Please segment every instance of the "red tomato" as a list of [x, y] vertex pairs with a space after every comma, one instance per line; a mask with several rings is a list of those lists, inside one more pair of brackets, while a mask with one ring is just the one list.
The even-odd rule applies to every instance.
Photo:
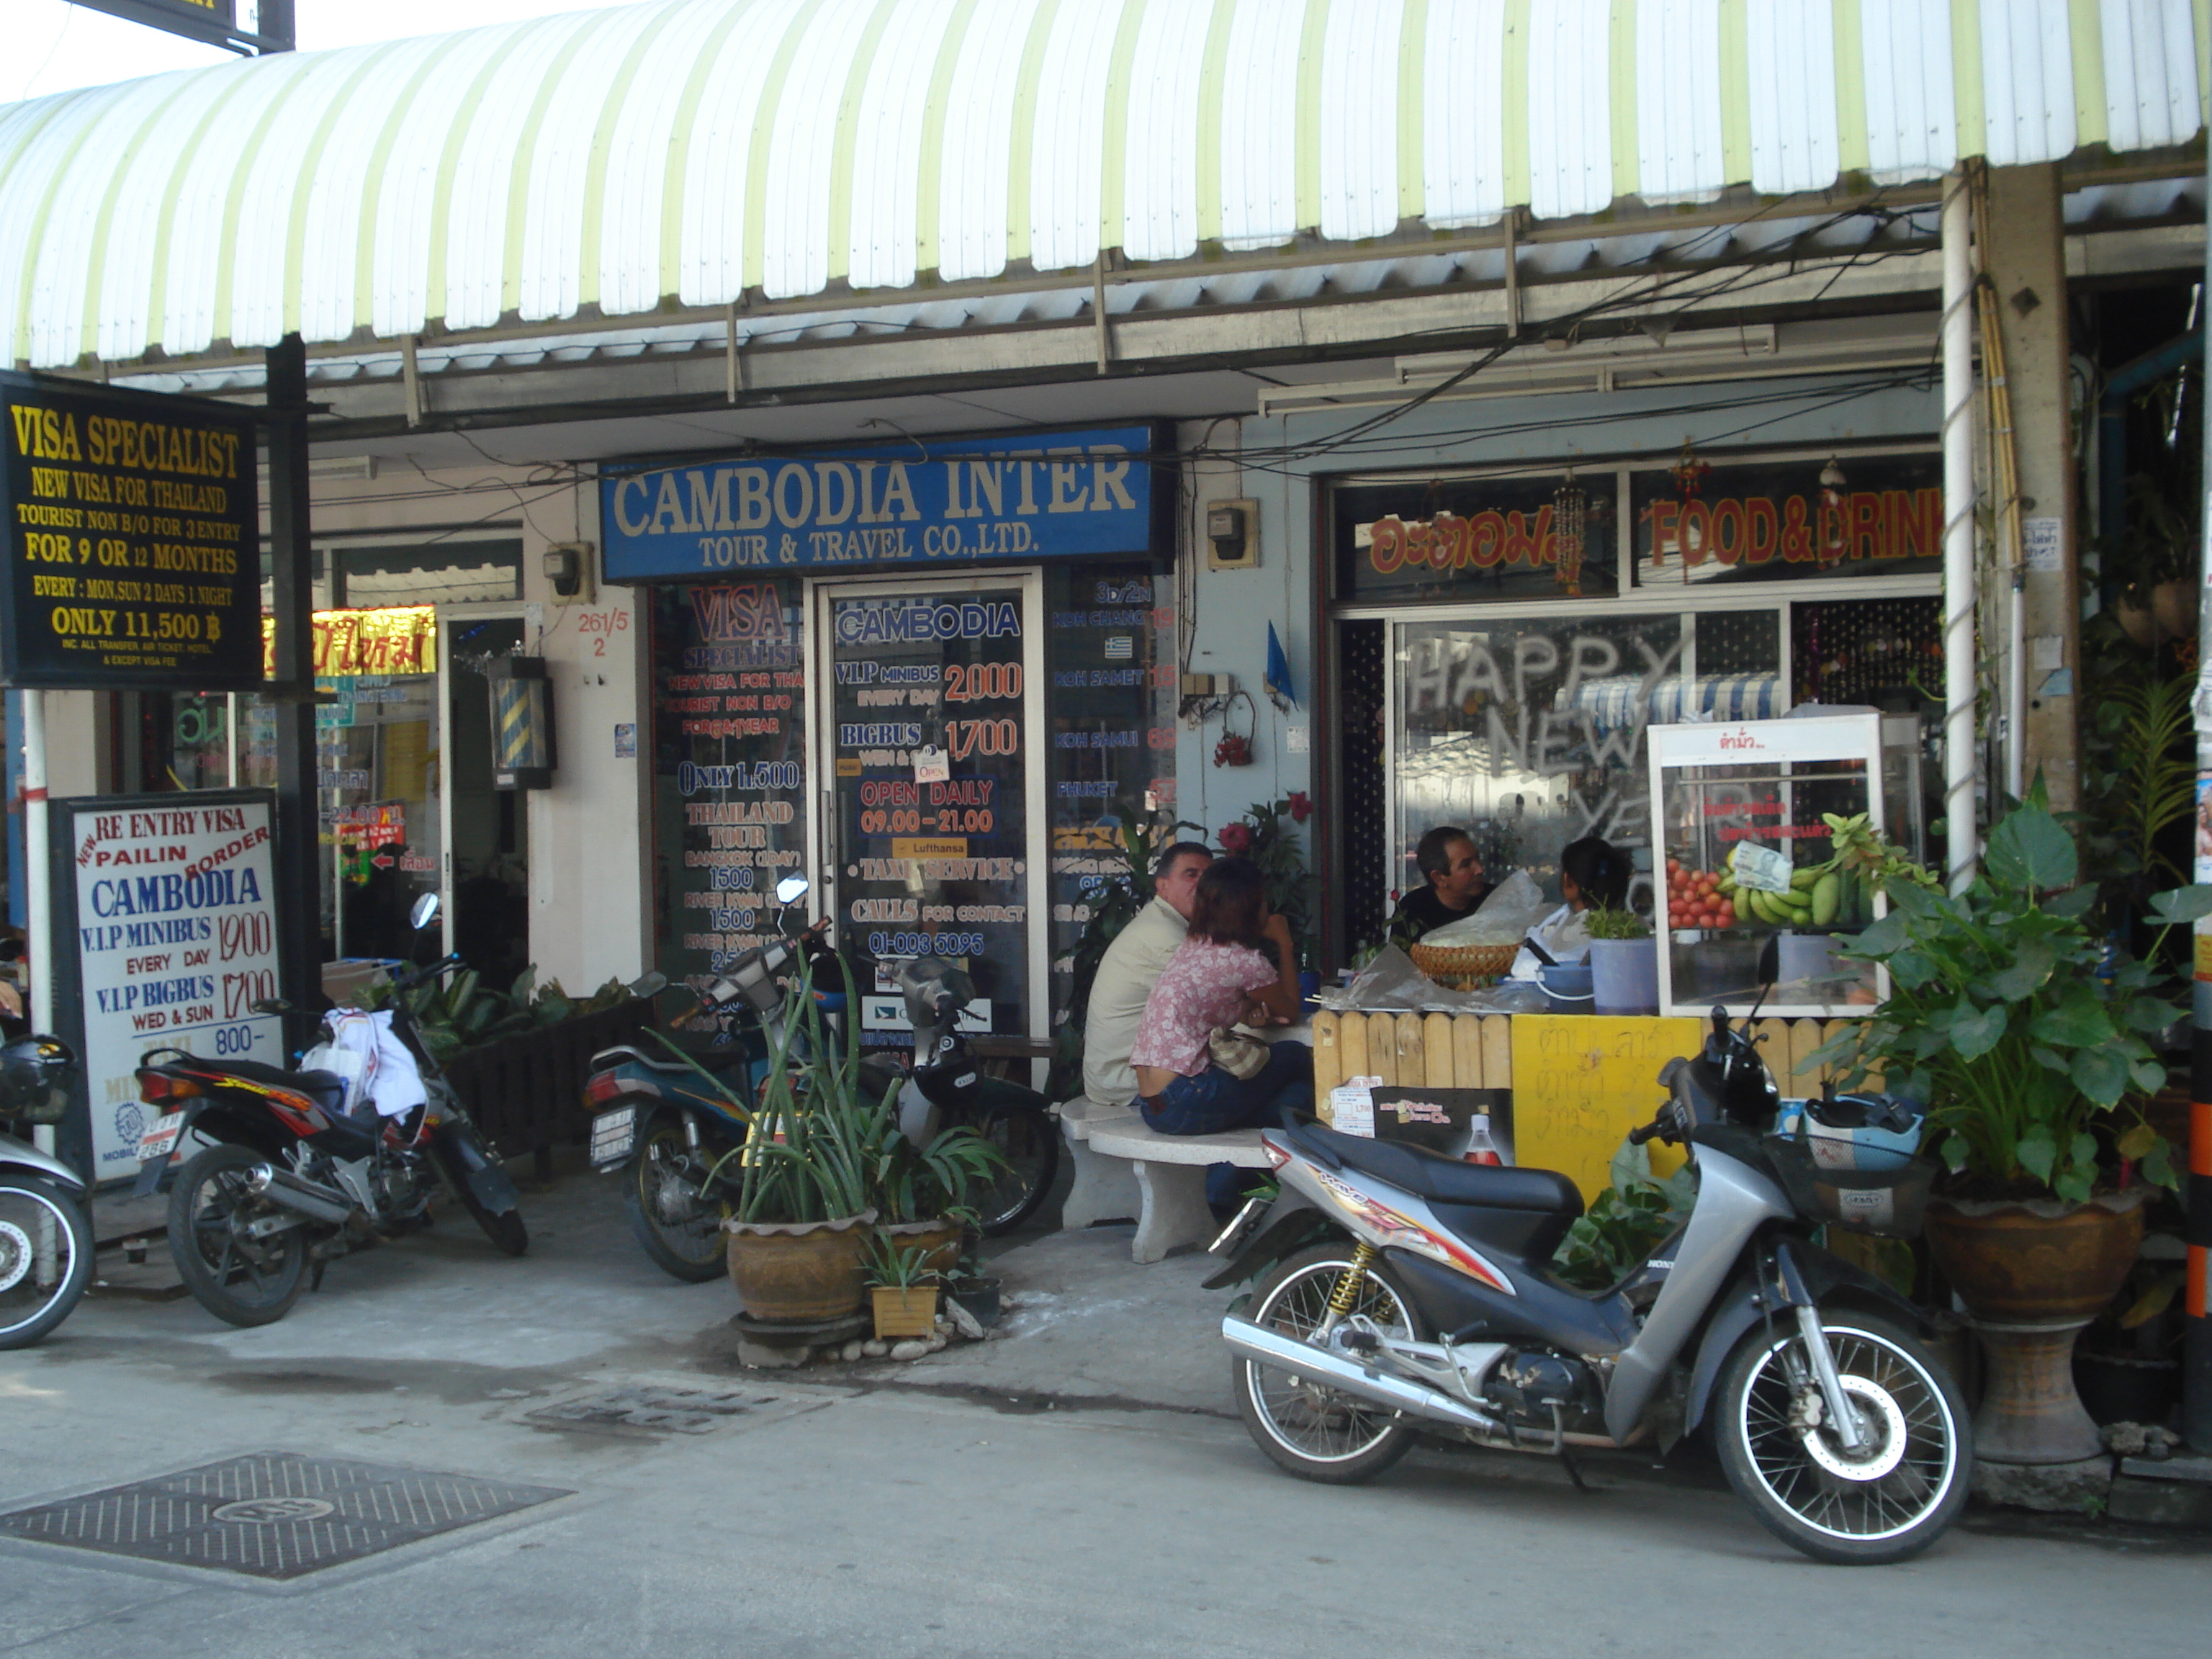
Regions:
[[1671, 877], [1680, 872], [1683, 867], [1680, 860], [1669, 857], [1666, 861], [1666, 868], [1668, 874]]
[[1724, 902], [1717, 907], [1717, 911], [1718, 924], [1723, 927], [1729, 927], [1734, 925], [1736, 919], [1732, 903]]

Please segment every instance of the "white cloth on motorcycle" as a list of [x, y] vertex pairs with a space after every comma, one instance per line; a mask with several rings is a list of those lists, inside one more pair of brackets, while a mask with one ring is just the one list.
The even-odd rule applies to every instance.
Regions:
[[1565, 1175], [1536, 1168], [1473, 1164], [1405, 1143], [1386, 1142], [1338, 1133], [1316, 1123], [1291, 1131], [1296, 1138], [1313, 1137], [1322, 1152], [1346, 1165], [1420, 1196], [1444, 1203], [1579, 1216], [1584, 1208], [1579, 1190]]
[[424, 1104], [428, 1097], [416, 1061], [392, 1027], [392, 1013], [388, 1010], [365, 1012], [353, 1009], [333, 1012], [327, 1023], [331, 1037], [303, 1056], [303, 1062], [335, 1073], [346, 1083], [345, 1110], [353, 1112], [368, 1101], [382, 1117], [398, 1118]]

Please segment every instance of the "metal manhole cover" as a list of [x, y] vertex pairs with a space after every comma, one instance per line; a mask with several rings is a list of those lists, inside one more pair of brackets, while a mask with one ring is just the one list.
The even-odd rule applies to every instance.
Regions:
[[822, 1401], [787, 1400], [778, 1395], [743, 1391], [721, 1392], [665, 1386], [631, 1385], [532, 1410], [524, 1415], [530, 1422], [551, 1427], [706, 1433], [742, 1417], [760, 1420], [813, 1408]]
[[0, 1534], [145, 1559], [200, 1566], [276, 1580], [293, 1578], [566, 1496], [565, 1490], [272, 1451], [253, 1455], [0, 1516]]

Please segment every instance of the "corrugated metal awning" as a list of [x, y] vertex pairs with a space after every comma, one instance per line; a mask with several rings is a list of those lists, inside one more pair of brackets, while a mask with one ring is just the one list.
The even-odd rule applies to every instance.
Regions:
[[1483, 224], [1516, 207], [1548, 220], [1601, 213], [1618, 199], [1705, 201], [1737, 185], [1778, 195], [1940, 175], [1962, 154], [2008, 165], [2059, 160], [2094, 144], [2126, 152], [2185, 143], [2206, 121], [2212, 0], [664, 0], [419, 40], [240, 62], [0, 107], [0, 332], [13, 360], [41, 368], [265, 346], [295, 331], [312, 343], [347, 342], [999, 277], [1089, 266], [1105, 250], [1133, 264], [1318, 239], [1328, 244]]

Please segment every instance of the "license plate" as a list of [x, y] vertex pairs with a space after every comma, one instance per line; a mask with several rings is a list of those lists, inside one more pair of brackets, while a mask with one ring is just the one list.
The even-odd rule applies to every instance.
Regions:
[[137, 1149], [138, 1158], [143, 1163], [167, 1158], [174, 1150], [183, 1128], [184, 1115], [180, 1112], [172, 1112], [161, 1116], [142, 1131]]
[[607, 1168], [628, 1159], [636, 1141], [635, 1107], [625, 1106], [599, 1114], [593, 1119], [590, 1146], [590, 1158], [594, 1168]]

